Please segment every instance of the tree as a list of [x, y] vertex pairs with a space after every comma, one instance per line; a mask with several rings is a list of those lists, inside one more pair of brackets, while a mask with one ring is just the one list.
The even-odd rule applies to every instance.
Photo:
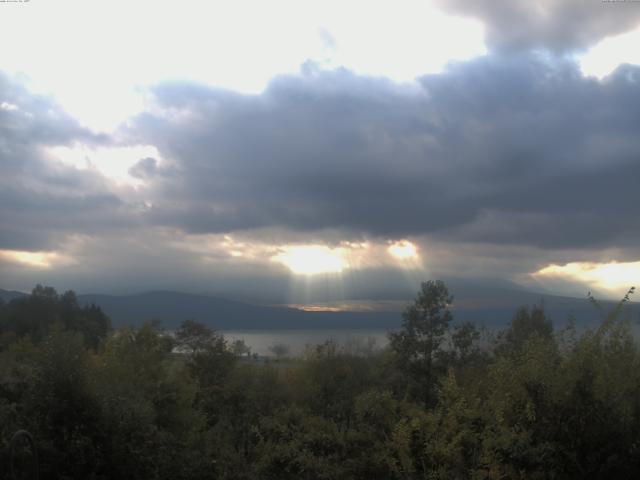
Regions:
[[251, 347], [248, 346], [243, 339], [235, 339], [231, 345], [231, 350], [236, 356], [240, 357], [244, 355], [250, 358], [251, 352]]
[[269, 351], [275, 355], [277, 359], [280, 359], [286, 357], [290, 352], [290, 347], [287, 345], [283, 343], [276, 343], [268, 347]]
[[194, 354], [207, 348], [208, 346], [217, 341], [219, 336], [211, 329], [205, 325], [192, 319], [188, 319], [183, 321], [178, 329], [175, 333], [175, 338], [177, 346], [183, 353]]
[[407, 308], [403, 315], [403, 329], [389, 334], [390, 345], [396, 356], [398, 367], [408, 375], [418, 395], [426, 405], [432, 404], [435, 398], [434, 391], [437, 375], [442, 366], [438, 364], [443, 352], [441, 345], [449, 328], [452, 317], [449, 307], [452, 303], [453, 299], [444, 283], [439, 280], [432, 280], [427, 282], [423, 282], [414, 303]]
[[58, 327], [54, 327], [51, 333], [40, 343], [36, 368], [35, 382], [30, 398], [25, 399], [24, 409], [38, 421], [37, 429], [33, 433], [37, 438], [43, 470], [55, 473], [47, 478], [89, 478], [91, 472], [100, 467], [104, 448], [100, 418], [100, 406], [90, 387], [90, 358], [80, 332], [64, 331]]
[[3, 313], [0, 319], [0, 332], [19, 337], [29, 336], [37, 343], [48, 337], [54, 325], [60, 324], [64, 329], [81, 333], [85, 344], [93, 349], [97, 348], [100, 343], [107, 335], [110, 329], [110, 320], [96, 305], [80, 306], [75, 293], [70, 290], [59, 296], [53, 287], [44, 287], [38, 284], [33, 290], [30, 296], [14, 299], [2, 309]]
[[467, 321], [455, 326], [451, 335], [451, 346], [452, 350], [450, 353], [455, 366], [462, 367], [476, 363], [482, 356], [482, 351], [478, 343], [482, 334], [473, 323]]
[[219, 418], [221, 403], [225, 385], [237, 362], [237, 357], [228, 347], [226, 340], [223, 335], [194, 320], [184, 320], [175, 334], [175, 340], [179, 350], [184, 356], [186, 366], [197, 386], [196, 403], [204, 411], [208, 422], [212, 425], [216, 423]]
[[545, 340], [550, 340], [553, 335], [553, 326], [551, 320], [547, 318], [542, 305], [530, 307], [524, 305], [518, 309], [508, 329], [501, 335], [503, 343], [498, 349], [498, 353], [506, 353], [521, 350], [525, 343], [535, 336]]
[[356, 396], [367, 389], [371, 383], [371, 376], [370, 359], [353, 355], [340, 350], [338, 344], [333, 340], [329, 340], [307, 351], [303, 362], [298, 370], [298, 391], [304, 404], [308, 405], [313, 413], [333, 420], [342, 428], [348, 428], [353, 418], [355, 409], [354, 400]]

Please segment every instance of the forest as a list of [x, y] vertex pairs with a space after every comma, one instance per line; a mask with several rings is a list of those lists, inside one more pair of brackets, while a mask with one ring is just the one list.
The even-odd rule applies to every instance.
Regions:
[[[171, 336], [156, 323], [114, 330], [100, 307], [80, 305], [72, 290], [59, 295], [53, 288], [37, 286], [28, 297], [0, 304], [0, 466], [8, 476], [9, 442], [14, 431], [29, 430], [38, 448], [40, 479], [574, 479], [640, 478], [640, 352], [625, 308], [634, 288], [610, 311], [601, 310], [602, 322], [595, 328], [585, 329], [576, 318], [557, 330], [541, 305], [524, 306], [516, 311], [510, 324], [501, 331], [487, 332], [470, 323], [457, 323], [452, 312], [453, 297], [444, 282], [434, 280], [423, 283], [413, 302], [404, 310], [402, 328], [389, 334], [389, 345], [381, 350], [356, 349], [330, 342], [314, 346], [294, 358], [260, 361], [234, 348], [221, 334], [189, 318]], [[16, 473], [29, 479], [30, 452], [22, 452]], [[597, 300], [589, 296], [594, 308], [600, 308]]]

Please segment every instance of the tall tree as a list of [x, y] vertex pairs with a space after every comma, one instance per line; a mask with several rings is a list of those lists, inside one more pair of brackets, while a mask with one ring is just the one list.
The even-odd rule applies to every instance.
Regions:
[[389, 334], [390, 345], [396, 356], [398, 367], [408, 375], [414, 391], [424, 401], [425, 405], [431, 405], [435, 399], [434, 393], [437, 376], [442, 368], [439, 361], [443, 355], [442, 344], [452, 319], [452, 315], [449, 308], [453, 300], [445, 284], [440, 280], [432, 280], [427, 282], [423, 282], [414, 303], [407, 308], [403, 315], [403, 329]]

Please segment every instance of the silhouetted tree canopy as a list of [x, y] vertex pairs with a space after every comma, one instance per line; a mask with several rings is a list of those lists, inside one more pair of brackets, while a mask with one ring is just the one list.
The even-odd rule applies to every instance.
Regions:
[[434, 400], [434, 391], [438, 374], [442, 372], [443, 363], [441, 362], [444, 352], [441, 348], [453, 317], [449, 309], [453, 299], [443, 281], [429, 281], [423, 282], [414, 303], [407, 308], [403, 315], [402, 331], [389, 333], [390, 345], [396, 356], [399, 369], [408, 373], [425, 404], [431, 404]]
[[328, 341], [284, 362], [266, 362], [239, 355], [220, 333], [189, 319], [172, 335], [153, 323], [98, 334], [98, 348], [88, 340], [92, 331], [86, 318], [100, 317], [98, 307], [79, 307], [72, 291], [59, 296], [55, 290], [38, 286], [29, 298], [0, 305], [2, 331], [0, 357], [0, 468], [7, 467], [7, 443], [14, 431], [27, 428], [37, 440], [42, 479], [249, 479], [512, 479], [628, 479], [640, 477], [640, 349], [622, 312], [626, 299], [595, 329], [580, 331], [574, 325], [556, 332], [541, 307], [519, 308], [509, 326], [493, 338], [471, 324], [452, 324], [451, 296], [443, 282], [425, 282], [404, 315], [403, 329], [390, 335], [390, 346], [375, 353]]
[[0, 335], [14, 335], [18, 338], [28, 336], [34, 341], [38, 342], [45, 338], [54, 326], [58, 324], [64, 329], [75, 331], [82, 334], [85, 344], [90, 347], [95, 349], [101, 340], [105, 338], [110, 329], [110, 321], [98, 306], [92, 305], [80, 306], [75, 293], [71, 290], [59, 295], [54, 288], [37, 285], [28, 296], [12, 300], [8, 303], [1, 306], [0, 323]]

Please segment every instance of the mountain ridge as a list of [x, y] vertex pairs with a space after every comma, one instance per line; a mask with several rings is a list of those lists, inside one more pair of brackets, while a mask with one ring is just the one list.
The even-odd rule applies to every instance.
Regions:
[[[147, 321], [158, 320], [163, 328], [174, 329], [185, 319], [193, 319], [220, 330], [337, 329], [394, 329], [401, 325], [403, 308], [411, 302], [396, 301], [389, 309], [360, 311], [306, 310], [284, 306], [255, 304], [208, 295], [188, 293], [169, 290], [153, 290], [127, 295], [91, 294], [77, 295], [81, 305], [96, 304], [110, 317], [115, 328], [127, 325], [138, 326]], [[565, 325], [570, 317], [575, 317], [580, 325], [591, 325], [600, 321], [600, 314], [586, 298], [582, 299], [496, 287], [485, 286], [458, 288], [454, 285], [454, 301], [452, 309], [455, 322], [470, 321], [490, 327], [503, 327], [508, 324], [518, 307], [542, 303], [556, 325]], [[25, 293], [0, 289], [0, 297], [5, 301], [27, 296]], [[636, 318], [640, 309], [640, 304], [628, 304], [628, 313]], [[614, 307], [616, 302], [602, 301], [601, 306], [607, 311]]]

